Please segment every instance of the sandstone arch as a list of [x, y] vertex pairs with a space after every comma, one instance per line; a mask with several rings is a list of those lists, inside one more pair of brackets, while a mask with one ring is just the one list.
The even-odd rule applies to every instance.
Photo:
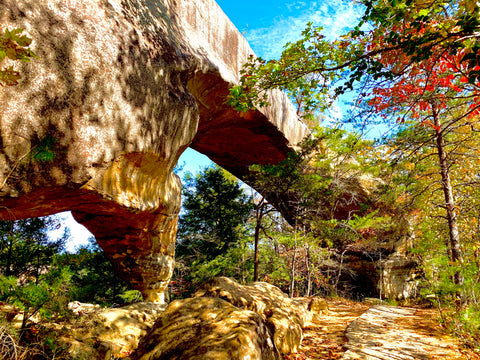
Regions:
[[[175, 234], [180, 202], [180, 180], [172, 171], [181, 153], [190, 145], [240, 177], [252, 163], [278, 161], [307, 133], [283, 94], [272, 95], [272, 106], [241, 116], [223, 104], [229, 83], [235, 82], [242, 63], [251, 52], [247, 43], [213, 0], [185, 1], [159, 0], [4, 0], [0, 5], [0, 21], [4, 26], [24, 28], [34, 42], [34, 49], [41, 59], [21, 66], [23, 79], [18, 86], [0, 89], [0, 215], [2, 219], [18, 219], [71, 210], [75, 218], [92, 232], [121, 275], [152, 301], [159, 301], [173, 271]], [[33, 155], [39, 151], [52, 151], [55, 158], [50, 162], [37, 161]]]

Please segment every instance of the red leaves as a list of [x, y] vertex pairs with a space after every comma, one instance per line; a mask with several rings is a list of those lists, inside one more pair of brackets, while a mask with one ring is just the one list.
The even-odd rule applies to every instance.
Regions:
[[431, 128], [437, 132], [440, 132], [441, 130], [441, 126], [437, 126], [429, 120], [428, 119], [426, 120], [422, 120], [421, 122], [421, 126], [427, 126]]
[[[467, 116], [471, 117], [480, 115], [480, 93], [480, 89], [471, 88], [469, 81], [469, 71], [480, 71], [480, 64], [470, 69], [462, 61], [466, 51], [461, 50], [454, 53], [448, 53], [439, 47], [434, 49], [431, 57], [421, 61], [413, 61], [401, 50], [393, 50], [389, 52], [382, 53], [380, 60], [385, 67], [390, 67], [394, 73], [400, 73], [405, 74], [386, 86], [384, 82], [372, 90], [373, 97], [368, 98], [368, 105], [373, 107], [377, 113], [405, 111], [413, 119], [423, 119], [431, 113], [432, 109], [431, 103], [435, 103], [436, 109], [447, 109], [447, 100], [462, 99], [476, 95], [473, 101], [463, 102], [471, 109], [475, 109]], [[383, 35], [373, 38], [369, 48], [382, 47]], [[422, 126], [428, 126], [437, 131], [442, 130], [426, 122], [422, 122]], [[397, 122], [403, 122], [405, 117], [398, 117]], [[438, 56], [434, 55], [436, 50]]]

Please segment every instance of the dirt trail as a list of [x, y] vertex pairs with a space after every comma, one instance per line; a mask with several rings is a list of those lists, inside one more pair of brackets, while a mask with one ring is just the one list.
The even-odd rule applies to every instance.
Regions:
[[480, 360], [480, 355], [462, 349], [458, 342], [445, 334], [435, 321], [436, 317], [435, 311], [430, 310], [380, 305], [371, 307], [367, 305], [343, 300], [330, 300], [328, 304], [329, 310], [317, 317], [304, 331], [304, 338], [298, 353], [289, 355], [286, 359], [293, 360], [325, 359], [364, 360], [437, 360], [441, 359], [456, 360]]

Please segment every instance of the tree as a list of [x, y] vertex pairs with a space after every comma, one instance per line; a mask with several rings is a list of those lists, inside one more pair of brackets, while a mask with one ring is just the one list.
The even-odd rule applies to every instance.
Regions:
[[89, 245], [81, 248], [72, 254], [66, 253], [57, 256], [56, 265], [62, 268], [68, 267], [72, 274], [72, 280], [71, 295], [74, 299], [82, 302], [99, 304], [103, 306], [111, 306], [115, 304], [120, 305], [141, 299], [141, 294], [137, 291], [132, 289], [130, 285], [119, 277], [115, 271], [112, 264], [105, 254], [100, 248], [93, 237], [89, 239]]
[[[280, 88], [291, 92], [300, 88], [314, 100], [324, 100], [316, 103], [316, 107], [349, 90], [356, 90], [358, 97], [350, 121], [374, 123], [373, 118], [393, 128], [407, 121], [430, 127], [432, 133], [429, 139], [434, 141], [438, 158], [437, 165], [442, 178], [442, 187], [450, 240], [450, 255], [453, 262], [461, 264], [463, 259], [449, 164], [448, 146], [449, 134], [459, 129], [477, 131], [472, 121], [480, 114], [480, 28], [479, 5], [473, 1], [466, 1], [459, 4], [454, 0], [442, 2], [433, 0], [428, 2], [398, 1], [364, 1], [365, 13], [360, 22], [351, 32], [340, 39], [332, 42], [325, 40], [320, 28], [309, 25], [298, 42], [287, 45], [280, 59], [267, 62], [253, 58], [245, 65], [240, 85], [232, 89], [230, 103], [240, 110], [256, 105], [264, 105], [267, 101], [267, 89]], [[457, 284], [463, 281], [458, 272], [455, 276]], [[372, 112], [382, 116], [372, 116]]]
[[53, 217], [43, 217], [20, 220], [14, 222], [8, 221], [4, 221], [0, 222], [0, 273], [9, 276], [22, 277], [24, 278], [33, 277], [38, 281], [40, 274], [52, 263], [55, 255], [63, 250], [66, 241], [68, 237], [68, 233], [59, 239], [53, 240], [49, 238], [48, 232], [58, 227], [58, 221]]
[[218, 167], [206, 169], [194, 177], [189, 174], [186, 175], [183, 193], [183, 212], [180, 216], [178, 234], [177, 255], [182, 256], [202, 256], [208, 261], [223, 253], [238, 242], [241, 237], [243, 228], [252, 209], [252, 203], [250, 198], [237, 180]]
[[383, 199], [384, 193], [388, 189], [378, 177], [382, 169], [369, 158], [376, 151], [372, 146], [372, 141], [362, 141], [355, 135], [339, 129], [317, 128], [310, 138], [304, 141], [301, 148], [278, 165], [256, 165], [251, 168], [255, 178], [254, 186], [269, 198], [277, 206], [284, 209], [292, 229], [271, 235], [283, 248], [282, 252], [289, 265], [289, 291], [292, 296], [299, 289], [306, 294], [311, 294], [315, 284], [324, 289], [329, 288], [328, 292], [337, 291], [341, 275], [347, 273], [342, 264], [343, 258], [342, 254], [353, 246], [366, 248], [386, 233], [392, 237], [395, 230], [391, 220], [392, 214], [400, 215], [391, 203], [391, 199]]
[[0, 276], [0, 300], [9, 302], [21, 310], [23, 315], [22, 324], [20, 331], [20, 340], [21, 340], [34, 316], [39, 314], [42, 319], [50, 319], [52, 316], [64, 314], [68, 311], [69, 292], [71, 284], [71, 274], [68, 268], [52, 268], [48, 273], [40, 275], [38, 281], [27, 281], [19, 285], [17, 277], [10, 277]]
[[180, 216], [176, 252], [176, 278], [173, 285], [178, 293], [191, 290], [192, 283], [197, 284], [211, 277], [221, 275], [234, 277], [243, 282], [251, 278], [251, 258], [247, 244], [247, 222], [253, 208], [253, 202], [237, 179], [219, 167], [209, 167], [195, 176], [186, 174], [184, 181], [182, 212]]
[[[388, 82], [402, 77], [402, 70], [414, 67], [427, 59], [435, 59], [446, 53], [453, 57], [458, 57], [464, 65], [464, 74], [470, 84], [478, 83], [480, 72], [479, 42], [480, 32], [479, 6], [477, 2], [468, 0], [459, 4], [456, 0], [419, 2], [410, 0], [362, 0], [364, 15], [352, 31], [333, 41], [327, 40], [322, 33], [323, 29], [310, 23], [302, 34], [302, 38], [296, 42], [286, 44], [284, 52], [279, 60], [265, 60], [251, 56], [249, 61], [244, 65], [240, 85], [231, 89], [230, 104], [243, 111], [254, 106], [264, 106], [268, 101], [268, 90], [278, 88], [286, 91], [295, 99], [297, 94], [301, 92], [306, 113], [312, 113], [308, 109], [323, 109], [331, 103], [333, 97], [355, 88], [360, 96], [364, 96], [364, 89], [370, 82], [377, 83]], [[401, 67], [387, 66], [380, 60], [385, 56], [400, 60]]]
[[253, 281], [256, 282], [259, 280], [259, 248], [261, 233], [262, 231], [268, 238], [267, 230], [265, 225], [266, 219], [270, 214], [276, 213], [278, 218], [278, 213], [274, 207], [268, 202], [264, 196], [259, 196], [259, 198], [256, 198], [255, 193], [252, 197], [254, 204], [254, 266], [254, 270]]

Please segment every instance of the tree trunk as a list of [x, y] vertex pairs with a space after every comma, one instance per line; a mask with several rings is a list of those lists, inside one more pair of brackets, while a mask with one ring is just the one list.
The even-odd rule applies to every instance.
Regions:
[[291, 271], [291, 277], [290, 294], [291, 299], [294, 295], [295, 285], [295, 276], [296, 268], [295, 269], [296, 262], [296, 254], [297, 240], [297, 236], [296, 231], [295, 229], [294, 242], [293, 253]]
[[[452, 188], [447, 158], [445, 141], [439, 118], [435, 106], [432, 106], [432, 111], [435, 128], [435, 134], [436, 144], [442, 180], [442, 189], [444, 194], [449, 232], [451, 261], [458, 264], [463, 264], [463, 259], [460, 243], [460, 238], [457, 221], [457, 215], [455, 207], [455, 201]], [[464, 280], [460, 272], [456, 272], [454, 278], [456, 284], [463, 284]]]
[[261, 221], [262, 220], [257, 217], [256, 226], [255, 225], [254, 244], [254, 276], [253, 281], [256, 282], [258, 281], [258, 267], [259, 261], [258, 257], [259, 237], [261, 225]]
[[8, 246], [8, 251], [6, 267], [5, 274], [6, 276], [10, 276], [13, 275], [12, 262], [13, 251], [14, 241], [14, 236], [12, 235], [7, 237], [8, 241], [9, 241]]
[[306, 245], [306, 260], [307, 278], [307, 288], [306, 295], [308, 298], [311, 294], [311, 271], [310, 264], [311, 266], [310, 255], [310, 246], [308, 245]]
[[342, 253], [341, 255], [339, 269], [335, 283], [334, 288], [336, 295], [338, 295], [338, 286], [339, 282], [342, 272], [343, 267], [344, 255], [346, 253], [347, 249], [345, 249]]

